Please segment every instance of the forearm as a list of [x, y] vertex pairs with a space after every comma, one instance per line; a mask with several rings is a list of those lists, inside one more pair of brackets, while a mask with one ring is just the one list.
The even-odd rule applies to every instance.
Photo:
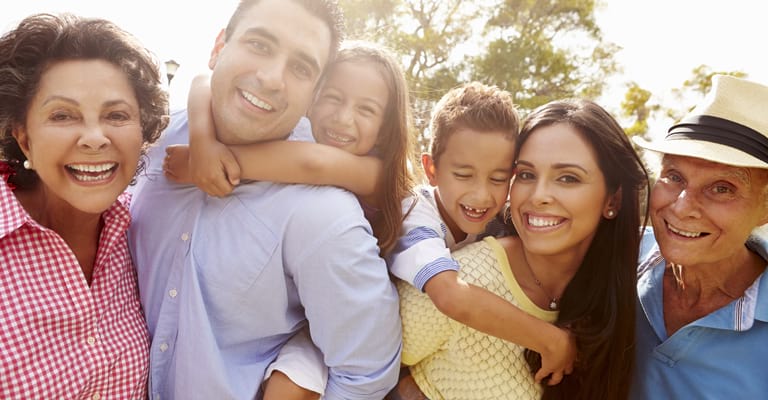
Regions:
[[[501, 297], [483, 288], [461, 281], [455, 273], [446, 271], [431, 279], [425, 287], [428, 293], [439, 310], [452, 319], [482, 332], [542, 353], [550, 351], [549, 344], [565, 333], [562, 330], [525, 312]], [[445, 275], [437, 281], [431, 282], [440, 275]]]
[[276, 182], [339, 186], [361, 196], [368, 196], [374, 192], [381, 170], [381, 161], [371, 156], [357, 156], [331, 146], [313, 143], [280, 140], [248, 145], [229, 146], [241, 168], [241, 176], [247, 179], [272, 181]]

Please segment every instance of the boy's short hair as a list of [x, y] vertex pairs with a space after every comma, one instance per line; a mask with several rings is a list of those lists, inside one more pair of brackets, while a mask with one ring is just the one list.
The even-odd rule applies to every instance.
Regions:
[[514, 141], [519, 132], [520, 120], [511, 95], [508, 91], [502, 90], [495, 86], [486, 85], [479, 82], [471, 82], [450, 90], [434, 106], [430, 125], [431, 137], [430, 151], [433, 161], [436, 165], [440, 156], [445, 150], [446, 144], [451, 135], [460, 129], [470, 129], [482, 132], [503, 132], [510, 141]]

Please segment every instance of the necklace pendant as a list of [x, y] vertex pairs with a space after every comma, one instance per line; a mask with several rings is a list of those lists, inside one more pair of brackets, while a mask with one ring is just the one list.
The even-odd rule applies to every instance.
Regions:
[[556, 301], [554, 300], [552, 300], [549, 304], [550, 311], [551, 310], [557, 310], [558, 306]]

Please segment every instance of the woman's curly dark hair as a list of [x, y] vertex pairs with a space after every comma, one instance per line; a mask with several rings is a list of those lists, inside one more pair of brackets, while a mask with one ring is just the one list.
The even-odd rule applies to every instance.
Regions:
[[[0, 158], [8, 163], [15, 171], [8, 181], [17, 187], [26, 188], [34, 186], [39, 178], [35, 172], [21, 167], [26, 158], [12, 134], [14, 130], [25, 125], [30, 104], [37, 92], [42, 75], [55, 63], [70, 60], [104, 60], [116, 66], [126, 74], [133, 89], [140, 109], [140, 119], [144, 144], [142, 156], [150, 144], [157, 140], [168, 121], [168, 96], [162, 86], [158, 65], [152, 53], [142, 46], [136, 38], [108, 20], [84, 18], [69, 14], [36, 14], [26, 18], [14, 29], [4, 34], [0, 40]], [[141, 157], [136, 173], [144, 169], [145, 160]]]

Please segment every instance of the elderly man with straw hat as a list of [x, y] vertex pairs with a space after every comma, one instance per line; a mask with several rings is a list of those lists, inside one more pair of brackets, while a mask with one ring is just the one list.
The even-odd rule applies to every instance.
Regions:
[[768, 221], [768, 87], [752, 82], [728, 76], [714, 76], [712, 89], [704, 101], [670, 130], [663, 140], [651, 143], [636, 139], [638, 145], [661, 156], [658, 179], [652, 189], [649, 207], [653, 229], [644, 236], [638, 273], [637, 362], [632, 392], [633, 399], [755, 399], [768, 397], [768, 277], [766, 273], [768, 240], [753, 231]]

